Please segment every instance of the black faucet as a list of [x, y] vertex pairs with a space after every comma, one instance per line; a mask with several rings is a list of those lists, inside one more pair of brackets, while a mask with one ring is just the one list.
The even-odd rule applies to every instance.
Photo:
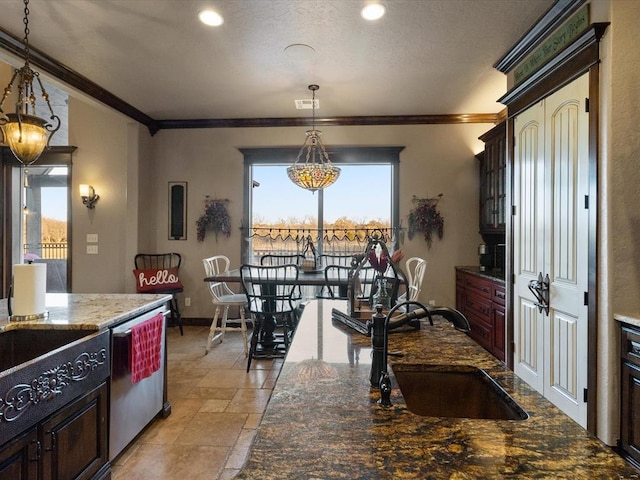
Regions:
[[[390, 396], [391, 392], [391, 383], [388, 373], [388, 331], [404, 325], [409, 325], [420, 329], [419, 319], [427, 317], [431, 325], [433, 325], [432, 315], [440, 315], [453, 324], [456, 329], [467, 332], [471, 330], [468, 321], [462, 313], [449, 307], [433, 306], [427, 307], [416, 301], [406, 301], [395, 305], [385, 316], [382, 312], [382, 305], [376, 305], [376, 311], [368, 325], [371, 331], [372, 361], [370, 376], [370, 385], [380, 389], [381, 397], [378, 403], [384, 406], [391, 406]], [[399, 315], [391, 320], [394, 313], [402, 307], [406, 307], [407, 312]], [[410, 305], [414, 305], [420, 308], [408, 311]]]
[[[419, 318], [428, 317], [432, 325], [433, 323], [431, 319], [429, 310], [424, 306], [418, 302], [412, 301], [408, 301], [397, 304], [388, 312], [386, 316], [382, 313], [382, 305], [376, 305], [376, 312], [373, 316], [369, 326], [371, 327], [372, 363], [370, 377], [370, 383], [372, 387], [380, 388], [381, 396], [380, 404], [386, 406], [391, 406], [390, 398], [391, 390], [391, 383], [388, 374], [387, 356], [389, 355], [388, 350], [388, 330], [405, 325], [409, 325], [419, 329]], [[408, 308], [412, 304], [421, 307], [410, 312], [402, 314], [392, 321], [391, 320], [393, 314], [400, 308], [404, 306]]]

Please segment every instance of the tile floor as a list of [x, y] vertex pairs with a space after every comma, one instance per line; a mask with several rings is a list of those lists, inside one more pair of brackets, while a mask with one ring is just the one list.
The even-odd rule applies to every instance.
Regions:
[[214, 345], [208, 355], [204, 356], [208, 327], [185, 326], [182, 338], [177, 328], [168, 328], [168, 394], [173, 413], [166, 419], [155, 419], [143, 432], [112, 464], [112, 480], [166, 480], [231, 479], [236, 475], [243, 464], [282, 365], [282, 360], [253, 360], [250, 372], [246, 373], [246, 358], [243, 351], [241, 334], [235, 332], [227, 333], [223, 343]]

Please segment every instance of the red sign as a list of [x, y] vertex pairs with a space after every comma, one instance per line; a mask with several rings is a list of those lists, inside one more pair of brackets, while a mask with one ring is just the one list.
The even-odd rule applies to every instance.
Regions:
[[166, 269], [133, 270], [136, 278], [138, 293], [157, 293], [172, 292], [178, 290], [182, 290], [183, 286], [179, 280], [177, 268], [170, 268]]

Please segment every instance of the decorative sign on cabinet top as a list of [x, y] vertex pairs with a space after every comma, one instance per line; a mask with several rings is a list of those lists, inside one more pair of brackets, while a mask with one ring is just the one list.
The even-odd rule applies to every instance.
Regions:
[[589, 27], [589, 7], [588, 4], [579, 10], [565, 23], [559, 28], [543, 43], [537, 48], [519, 65], [514, 70], [514, 82], [516, 86], [523, 81], [533, 73], [554, 57]]

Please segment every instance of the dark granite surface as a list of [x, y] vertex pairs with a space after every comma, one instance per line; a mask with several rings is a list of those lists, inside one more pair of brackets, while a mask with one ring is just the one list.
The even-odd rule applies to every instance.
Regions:
[[480, 277], [484, 277], [493, 280], [499, 280], [504, 282], [505, 278], [505, 274], [503, 270], [493, 270], [481, 271], [479, 266], [455, 266], [456, 270], [459, 270], [464, 272], [473, 274]]
[[437, 319], [434, 326], [424, 323], [420, 331], [398, 332], [390, 334], [390, 351], [402, 351], [404, 358], [390, 357], [390, 363], [445, 365], [470, 365], [483, 368], [530, 414], [527, 420], [479, 420], [418, 416], [408, 411], [394, 378], [393, 407], [385, 408], [377, 404], [378, 391], [369, 387], [370, 359], [370, 339], [331, 321], [331, 308], [346, 308], [342, 301], [312, 301], [306, 308], [291, 348], [265, 413], [246, 465], [236, 479], [320, 479], [335, 478], [358, 479], [393, 479], [408, 478], [431, 479], [493, 479], [497, 478], [594, 479], [640, 478], [639, 474], [605, 445], [561, 412], [465, 335], [455, 330], [447, 323]]

